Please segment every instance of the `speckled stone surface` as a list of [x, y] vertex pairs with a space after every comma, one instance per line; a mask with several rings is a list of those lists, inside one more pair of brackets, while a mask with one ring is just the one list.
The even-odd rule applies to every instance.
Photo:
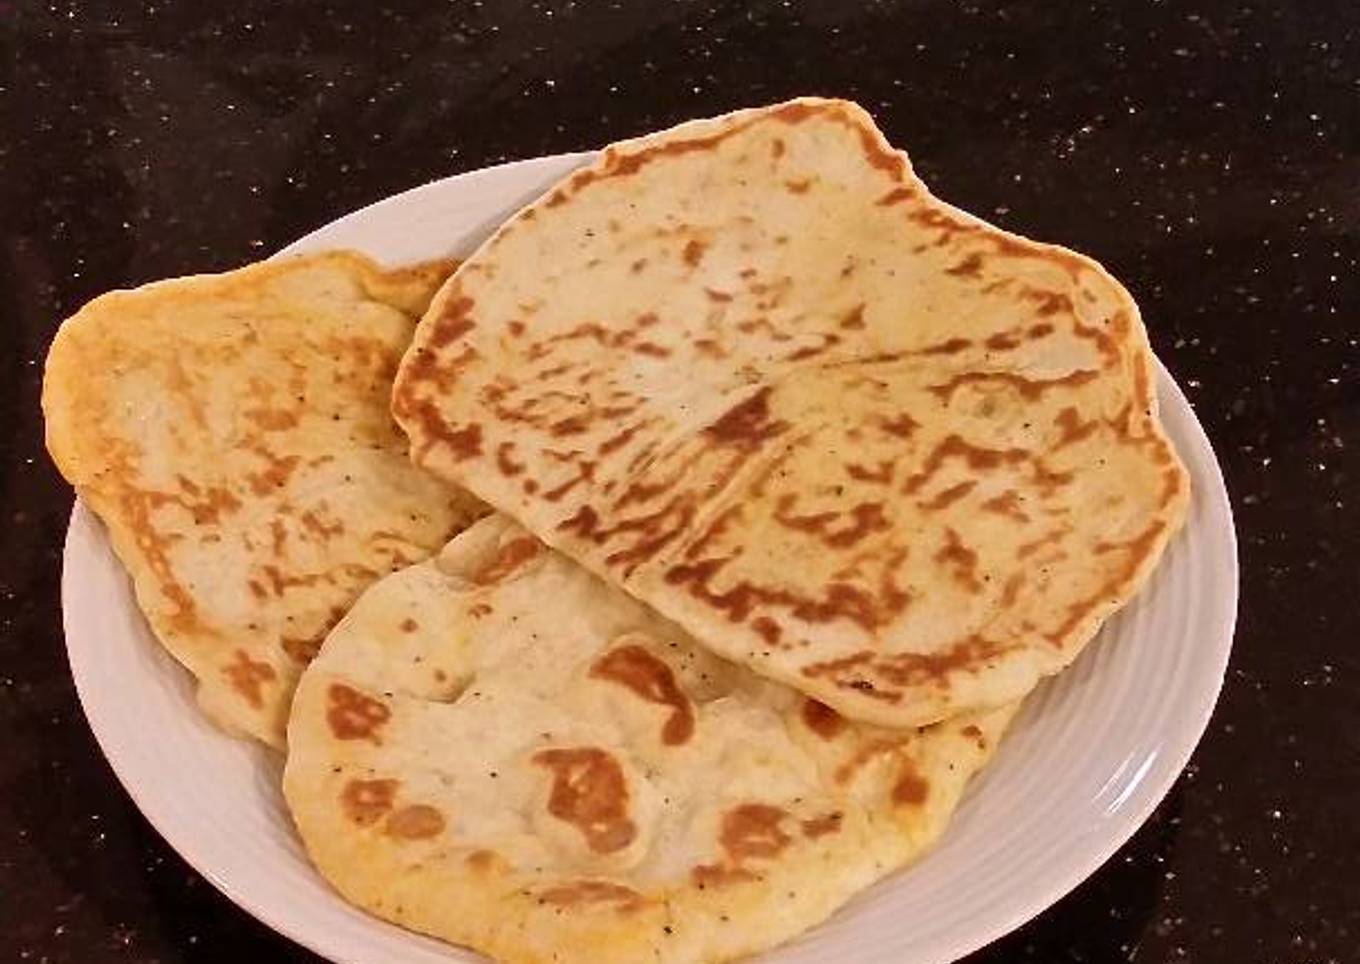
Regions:
[[1147, 826], [1088, 882], [1034, 922], [975, 956], [974, 962], [1206, 961], [1317, 964], [1360, 961], [1360, 129], [1360, 7], [1351, 1], [1265, 4], [1242, 0], [1101, 4], [943, 2], [875, 3], [272, 3], [31, 4], [0, 0], [0, 471], [5, 547], [0, 556], [0, 961], [121, 962], [306, 961], [314, 958], [252, 921], [179, 860], [144, 822], [103, 761], [82, 717], [65, 662], [58, 609], [59, 549], [72, 496], [44, 457], [37, 404], [43, 352], [60, 318], [102, 290], [249, 261], [358, 206], [426, 180], [518, 157], [589, 147], [688, 118], [807, 92], [858, 98], [941, 196], [1008, 228], [1094, 254], [1128, 284], [1142, 305], [1155, 348], [1186, 389], [1221, 457], [1237, 512], [1244, 572], [1237, 648], [1219, 707], [1193, 763]]

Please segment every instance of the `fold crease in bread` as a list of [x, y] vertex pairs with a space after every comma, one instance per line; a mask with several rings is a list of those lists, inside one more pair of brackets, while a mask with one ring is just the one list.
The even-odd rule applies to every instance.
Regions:
[[392, 403], [418, 463], [519, 520], [540, 538], [675, 621], [716, 652], [794, 687], [854, 718], [891, 726], [919, 725], [1016, 699], [1067, 663], [1145, 580], [1186, 514], [1189, 478], [1158, 423], [1153, 360], [1135, 302], [1094, 260], [998, 230], [934, 198], [860, 107], [843, 101], [804, 99], [691, 123], [611, 147], [509, 220], [452, 276], [425, 315], [398, 374]]
[[48, 447], [57, 466], [106, 525], [114, 549], [130, 573], [138, 601], [158, 639], [198, 678], [198, 699], [211, 719], [226, 728], [281, 747], [294, 684], [327, 632], [363, 588], [385, 573], [426, 557], [481, 511], [475, 500], [419, 471], [406, 457], [407, 442], [391, 421], [388, 403], [393, 374], [419, 315], [453, 264], [433, 263], [390, 272], [353, 253], [276, 260], [223, 274], [174, 279], [98, 297], [62, 325], [48, 355], [43, 391]]
[[504, 516], [491, 516], [456, 537], [438, 557], [386, 577], [365, 592], [302, 675], [290, 721], [283, 792], [316, 867], [347, 899], [385, 919], [484, 951], [501, 961], [593, 964], [718, 961], [758, 951], [804, 932], [869, 883], [919, 857], [942, 833], [970, 777], [988, 758], [1014, 712], [1011, 705], [925, 728], [891, 731], [852, 723], [825, 706], [711, 654], [680, 629], [542, 544]]

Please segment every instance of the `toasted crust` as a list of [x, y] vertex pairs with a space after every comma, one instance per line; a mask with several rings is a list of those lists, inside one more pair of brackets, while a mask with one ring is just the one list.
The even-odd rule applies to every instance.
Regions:
[[859, 889], [919, 856], [942, 832], [970, 776], [986, 761], [1012, 714], [1013, 706], [904, 733], [851, 724], [827, 708], [714, 656], [675, 626], [541, 544], [504, 516], [492, 516], [456, 538], [438, 558], [387, 577], [369, 589], [332, 633], [299, 684], [290, 722], [284, 792], [300, 833], [316, 866], [348, 900], [386, 919], [515, 962], [719, 961], [762, 950], [814, 926]]
[[98, 297], [62, 325], [47, 356], [43, 393], [48, 448], [57, 466], [108, 527], [111, 543], [131, 575], [138, 600], [159, 640], [199, 679], [199, 700], [214, 722], [280, 747], [293, 685], [321, 638], [362, 588], [385, 571], [425, 557], [475, 515], [475, 500], [419, 473], [406, 458], [406, 442], [390, 423], [386, 402], [393, 373], [419, 313], [454, 265], [443, 261], [390, 272], [356, 254], [339, 252], [260, 264], [227, 273], [170, 280]]
[[1102, 622], [1137, 592], [1185, 516], [1189, 479], [1157, 420], [1152, 358], [1135, 302], [1090, 258], [998, 230], [933, 198], [860, 107], [841, 101], [805, 99], [692, 123], [612, 147], [510, 220], [449, 280], [425, 316], [398, 375], [393, 407], [419, 463], [517, 518], [542, 539], [673, 619], [718, 653], [797, 688], [855, 718], [893, 726], [920, 725], [1016, 698], [1072, 661]]

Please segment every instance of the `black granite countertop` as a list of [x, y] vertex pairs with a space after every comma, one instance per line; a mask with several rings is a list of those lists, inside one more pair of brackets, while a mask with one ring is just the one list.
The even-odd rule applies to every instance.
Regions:
[[68, 963], [313, 960], [245, 915], [184, 864], [142, 819], [101, 756], [82, 716], [64, 658], [59, 609], [60, 548], [72, 495], [44, 456], [38, 398], [43, 353], [60, 319], [98, 292], [166, 276], [224, 268], [258, 258], [346, 211], [426, 180], [519, 157], [584, 148], [688, 118], [808, 92], [849, 96], [866, 105], [940, 196], [1011, 229], [1095, 254], [1140, 300], [1155, 348], [1188, 393], [1222, 460], [1239, 525], [1244, 583], [1236, 646], [1221, 702], [1193, 762], [1149, 823], [1091, 879], [1039, 918], [976, 956], [975, 962], [1188, 961], [1308, 964], [1360, 961], [1360, 136], [1360, 7], [1352, 1], [1266, 4], [1247, 0], [1089, 4], [1038, 2], [486, 2], [38, 4], [0, 0], [0, 286], [6, 323], [0, 366], [0, 471], [5, 545], [0, 557], [0, 960]]

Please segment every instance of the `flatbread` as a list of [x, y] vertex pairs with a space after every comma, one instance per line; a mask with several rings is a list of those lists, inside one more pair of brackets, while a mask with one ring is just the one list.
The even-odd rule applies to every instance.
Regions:
[[432, 303], [398, 374], [393, 407], [419, 463], [520, 520], [537, 536], [679, 623], [714, 651], [795, 687], [854, 718], [894, 726], [918, 725], [1014, 699], [1066, 664], [1145, 580], [1186, 513], [1189, 478], [1158, 424], [1152, 358], [1135, 302], [1095, 261], [1000, 231], [933, 198], [861, 108], [842, 101], [805, 99], [692, 123], [610, 148], [509, 221], [463, 265]]
[[983, 766], [1014, 707], [960, 718], [923, 730], [889, 731], [851, 724], [823, 705], [714, 656], [678, 628], [542, 544], [504, 516], [491, 516], [455, 538], [438, 558], [389, 576], [368, 590], [331, 634], [299, 684], [290, 722], [283, 792], [316, 867], [346, 899], [390, 921], [515, 962], [714, 962], [766, 948], [814, 926], [859, 889], [912, 860], [939, 837], [971, 774]]
[[171, 280], [101, 296], [63, 324], [48, 355], [43, 395], [48, 447], [59, 469], [106, 524], [113, 547], [130, 572], [139, 603], [159, 641], [199, 679], [198, 701], [218, 725], [281, 747], [294, 682], [326, 633], [362, 589], [382, 574], [426, 557], [481, 511], [476, 501], [417, 470], [406, 457], [407, 442], [391, 422], [388, 401], [393, 374], [421, 311], [454, 265], [440, 262], [389, 272], [356, 254], [336, 253], [264, 263], [224, 274]]

